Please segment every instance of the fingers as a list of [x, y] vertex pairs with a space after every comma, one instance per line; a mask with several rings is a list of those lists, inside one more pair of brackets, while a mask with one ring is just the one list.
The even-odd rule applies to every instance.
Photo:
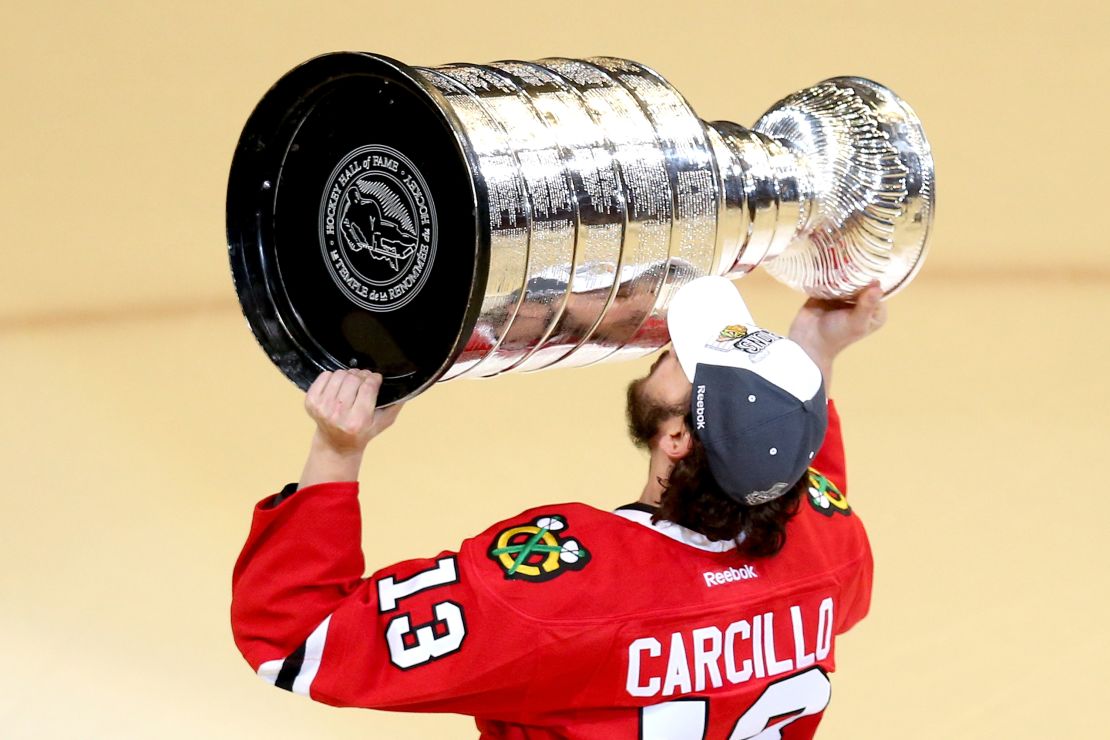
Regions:
[[882, 327], [886, 322], [888, 314], [888, 310], [885, 303], [880, 303], [876, 310], [871, 314], [870, 321], [870, 331], [875, 331]]
[[329, 402], [333, 402], [337, 396], [339, 389], [347, 378], [350, 372], [349, 370], [339, 370], [331, 373], [327, 383], [324, 388], [321, 395], [321, 399]]
[[304, 404], [305, 409], [309, 416], [315, 420], [321, 416], [322, 400], [324, 396], [324, 392], [331, 380], [333, 373], [329, 371], [323, 371], [314, 381], [306, 393]]
[[353, 401], [353, 410], [357, 412], [372, 415], [376, 406], [378, 394], [382, 383], [383, 377], [379, 374], [366, 371], [362, 371], [363, 375], [361, 377], [356, 396]]
[[320, 374], [310, 387], [305, 399], [306, 410], [317, 426], [313, 442], [343, 453], [356, 452], [360, 454], [368, 442], [394, 423], [402, 404], [395, 404], [392, 408], [379, 410], [376, 407], [384, 376], [367, 370], [345, 369]]
[[400, 403], [381, 409], [376, 408], [377, 401], [383, 378], [379, 374], [369, 373], [360, 387], [351, 414], [362, 420], [370, 420], [369, 427], [370, 438], [374, 437], [390, 427], [394, 423], [404, 404]]
[[309, 400], [316, 401], [320, 398], [332, 375], [331, 371], [322, 371], [310, 386], [306, 394], [306, 404]]
[[871, 282], [861, 293], [858, 300], [858, 305], [863, 305], [872, 307], [880, 303], [883, 296], [883, 291], [878, 280]]
[[305, 406], [312, 417], [332, 417], [354, 407], [365, 387], [369, 384], [371, 412], [376, 401], [377, 393], [382, 381], [382, 376], [367, 370], [348, 369], [322, 372], [312, 384], [306, 393]]
[[853, 321], [863, 335], [869, 334], [882, 326], [886, 319], [887, 311], [886, 305], [882, 302], [883, 291], [878, 281], [874, 281], [861, 293], [853, 311]]
[[[345, 370], [340, 370], [323, 374], [315, 381], [306, 398], [306, 407], [310, 415], [317, 420], [334, 416], [340, 409], [344, 408], [343, 397], [353, 399], [353, 391], [357, 391], [357, 378], [352, 378], [351, 371]], [[353, 390], [348, 386], [355, 384]]]
[[[354, 402], [360, 388], [364, 382], [366, 371], [348, 370], [344, 374], [334, 391], [335, 405], [333, 410], [337, 412], [350, 408]], [[333, 387], [329, 383], [329, 391]]]

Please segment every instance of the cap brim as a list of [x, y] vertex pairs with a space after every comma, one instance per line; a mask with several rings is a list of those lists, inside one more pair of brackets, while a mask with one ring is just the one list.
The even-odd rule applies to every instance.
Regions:
[[724, 277], [706, 276], [692, 281], [681, 288], [670, 303], [667, 320], [673, 350], [688, 379], [693, 381], [702, 347], [715, 339], [723, 327], [735, 324], [751, 326], [755, 323], [745, 303], [734, 285]]

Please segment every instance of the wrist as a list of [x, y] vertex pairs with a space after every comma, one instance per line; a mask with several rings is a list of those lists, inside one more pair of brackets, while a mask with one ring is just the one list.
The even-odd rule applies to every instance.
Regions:
[[317, 431], [312, 440], [308, 456], [299, 483], [299, 489], [322, 483], [357, 481], [365, 447], [338, 447]]
[[792, 334], [788, 337], [801, 347], [812, 360], [819, 365], [830, 364], [838, 353], [830, 347], [820, 337], [806, 334], [799, 333], [797, 334]]
[[323, 434], [318, 428], [313, 436], [310, 446], [310, 454], [318, 455], [322, 457], [338, 460], [361, 460], [365, 450], [365, 445], [345, 445], [336, 442]]
[[837, 353], [829, 351], [819, 343], [809, 343], [795, 339], [798, 344], [818, 368], [821, 374], [825, 384], [827, 394], [831, 381], [833, 361]]

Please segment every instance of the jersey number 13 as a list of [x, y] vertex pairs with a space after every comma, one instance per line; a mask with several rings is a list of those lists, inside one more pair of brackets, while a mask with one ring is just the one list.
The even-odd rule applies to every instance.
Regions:
[[[385, 634], [392, 664], [404, 670], [420, 666], [458, 651], [466, 635], [466, 626], [461, 605], [448, 600], [433, 604], [432, 611], [433, 619], [413, 625], [413, 614], [405, 612], [391, 619], [387, 626]], [[437, 561], [436, 566], [399, 582], [392, 576], [381, 579], [378, 584], [379, 613], [386, 614], [398, 610], [401, 601], [421, 591], [458, 582], [457, 564], [455, 557], [446, 557]]]

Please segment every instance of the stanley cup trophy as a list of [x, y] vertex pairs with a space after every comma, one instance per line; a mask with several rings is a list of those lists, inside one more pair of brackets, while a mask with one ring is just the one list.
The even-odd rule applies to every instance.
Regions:
[[614, 58], [566, 59], [420, 68], [368, 53], [335, 53], [315, 58], [290, 71], [265, 94], [245, 125], [230, 171], [227, 212], [231, 267], [240, 302], [255, 336], [278, 368], [303, 389], [323, 370], [357, 366], [384, 374], [380, 405], [412, 397], [438, 381], [641, 357], [667, 344], [666, 309], [677, 288], [702, 275], [741, 276], [760, 264], [777, 279], [814, 297], [850, 298], [877, 278], [888, 296], [910, 282], [922, 262], [935, 199], [930, 148], [914, 111], [887, 88], [856, 76], [829, 79], [777, 102], [750, 130], [729, 122], [705, 123], [660, 75], [639, 63]]

